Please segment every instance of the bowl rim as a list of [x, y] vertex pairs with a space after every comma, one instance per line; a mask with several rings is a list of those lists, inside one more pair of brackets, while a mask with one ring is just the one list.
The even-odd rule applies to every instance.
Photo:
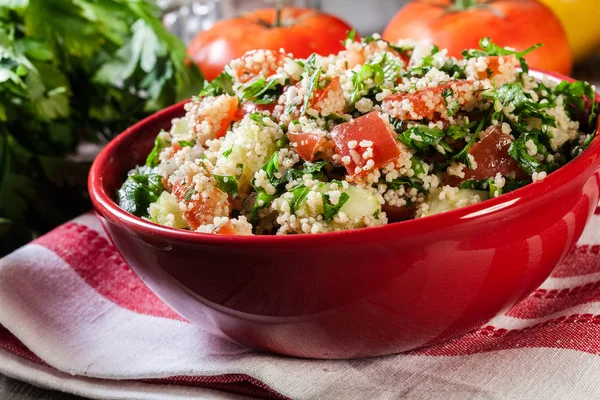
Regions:
[[[550, 174], [541, 181], [533, 182], [512, 192], [472, 205], [421, 218], [389, 223], [385, 225], [332, 232], [311, 234], [269, 235], [218, 235], [162, 226], [129, 213], [119, 207], [111, 195], [104, 190], [103, 181], [103, 171], [115, 151], [129, 136], [138, 134], [155, 121], [165, 118], [179, 111], [190, 100], [185, 100], [159, 111], [138, 122], [117, 136], [102, 149], [92, 164], [88, 178], [88, 191], [95, 211], [103, 217], [125, 226], [136, 232], [153, 236], [201, 244], [220, 245], [238, 245], [257, 246], [277, 244], [298, 245], [323, 245], [325, 240], [346, 240], [359, 241], [367, 236], [378, 234], [384, 235], [388, 233], [400, 238], [406, 234], [411, 235], [424, 232], [431, 232], [460, 224], [477, 217], [491, 214], [537, 200], [543, 195], [569, 183], [572, 179], [571, 171], [579, 167], [587, 171], [600, 161], [600, 137], [598, 133], [586, 150], [572, 161]], [[572, 82], [576, 80], [559, 73], [536, 69], [530, 69], [530, 75], [539, 78], [549, 78], [553, 80]], [[600, 102], [600, 94], [596, 93], [594, 102]], [[600, 117], [596, 129], [600, 132]]]

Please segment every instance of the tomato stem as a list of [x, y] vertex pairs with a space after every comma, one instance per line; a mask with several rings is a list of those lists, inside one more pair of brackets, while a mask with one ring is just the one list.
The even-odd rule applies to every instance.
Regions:
[[451, 8], [453, 11], [463, 11], [471, 9], [476, 8], [480, 6], [477, 1], [478, 0], [454, 0], [452, 5]]
[[283, 0], [278, 0], [276, 4], [276, 13], [275, 22], [273, 26], [276, 27], [281, 27], [282, 25], [282, 18]]

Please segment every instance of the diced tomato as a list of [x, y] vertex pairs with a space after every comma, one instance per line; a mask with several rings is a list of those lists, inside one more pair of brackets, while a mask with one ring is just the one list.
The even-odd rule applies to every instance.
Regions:
[[[435, 119], [436, 115], [443, 111], [446, 107], [444, 98], [442, 95], [444, 91], [449, 90], [453, 91], [453, 97], [457, 98], [467, 92], [467, 87], [470, 83], [467, 81], [452, 81], [435, 87], [423, 89], [414, 93], [397, 93], [389, 96], [383, 101], [382, 108], [393, 117], [402, 120], [420, 120], [425, 118], [430, 119]], [[399, 103], [409, 103], [411, 109], [405, 110]], [[477, 99], [477, 95], [473, 95], [473, 100]], [[459, 98], [459, 104], [462, 104]]]
[[314, 161], [317, 154], [324, 146], [327, 141], [325, 137], [314, 133], [288, 132], [287, 135], [294, 149], [303, 160], [308, 161]]
[[340, 83], [340, 77], [334, 77], [325, 87], [316, 91], [311, 101], [311, 107], [317, 111], [322, 113], [325, 100], [329, 99], [329, 98], [333, 99], [338, 96], [340, 106], [338, 109], [328, 110], [328, 114], [332, 113], [339, 114], [343, 114], [346, 105], [345, 102], [344, 93]]
[[378, 112], [374, 111], [349, 122], [338, 125], [331, 132], [332, 138], [335, 144], [337, 154], [341, 156], [349, 175], [354, 176], [371, 171], [394, 160], [399, 157], [400, 151], [395, 136], [392, 132], [390, 126], [383, 121]]
[[224, 235], [235, 235], [236, 233], [235, 229], [233, 225], [230, 221], [228, 221], [224, 224], [219, 226], [214, 232], [215, 234]]
[[186, 200], [186, 194], [193, 184], [192, 175], [178, 181], [173, 186], [172, 193], [178, 201], [186, 203], [186, 209], [183, 214], [192, 230], [197, 229], [200, 225], [212, 223], [215, 216], [222, 216], [219, 210], [223, 210], [229, 207], [229, 199], [217, 188], [213, 186], [211, 192], [206, 197], [201, 194], [197, 200], [193, 199], [188, 195]]
[[356, 65], [363, 64], [366, 62], [366, 58], [368, 54], [373, 55], [382, 52], [387, 52], [392, 54], [398, 57], [404, 61], [407, 66], [410, 59], [406, 54], [395, 50], [388, 46], [384, 49], [380, 48], [377, 42], [370, 42], [365, 48], [357, 49], [352, 48], [347, 51], [346, 55], [347, 65], [350, 70]]
[[519, 63], [514, 55], [510, 55], [508, 56], [493, 56], [487, 57], [487, 69], [484, 71], [479, 71], [477, 77], [479, 79], [483, 79], [492, 78], [498, 74], [499, 74], [499, 69], [502, 61], [502, 65], [508, 64], [512, 64], [516, 66]]
[[[205, 140], [219, 138], [225, 135], [230, 125], [235, 120], [238, 109], [238, 99], [234, 96], [223, 95], [215, 97], [205, 97], [201, 102], [196, 124], [200, 124], [205, 121], [209, 123], [212, 128], [213, 134], [209, 137], [199, 138]], [[224, 106], [219, 102], [225, 102]]]
[[464, 169], [465, 180], [472, 179], [480, 180], [492, 177], [499, 173], [503, 176], [507, 176], [515, 173], [518, 179], [522, 179], [527, 176], [521, 169], [516, 161], [508, 155], [508, 150], [513, 140], [510, 135], [502, 132], [501, 127], [494, 126], [487, 129], [484, 133], [483, 138], [472, 147], [469, 152], [473, 157], [477, 166], [474, 170]]
[[527, 174], [519, 167], [517, 161], [508, 155], [508, 150], [513, 140], [508, 134], [503, 133], [498, 126], [492, 126], [485, 131], [483, 138], [472, 147], [469, 152], [476, 164], [476, 168], [472, 169], [464, 168], [463, 171], [465, 174], [464, 178], [452, 176], [445, 180], [444, 184], [455, 186], [467, 180], [482, 180], [495, 177], [498, 172], [503, 176], [515, 176], [517, 180], [522, 180], [527, 179]]
[[257, 112], [269, 111], [272, 115], [274, 109], [276, 105], [275, 103], [271, 104], [258, 104], [249, 101], [243, 102], [237, 111], [235, 120], [238, 121], [242, 119], [245, 115]]
[[413, 218], [416, 212], [416, 206], [401, 207], [391, 206], [385, 203], [382, 207], [382, 211], [385, 212], [387, 217], [389, 221], [394, 222], [402, 221], [407, 220]]
[[352, 69], [354, 66], [359, 65], [363, 65], [366, 60], [363, 48], [357, 49], [352, 48], [347, 51], [346, 56], [347, 65], [348, 69]]
[[173, 152], [172, 153], [173, 155], [182, 149], [181, 145], [177, 142], [174, 142], [172, 145]]
[[[252, 50], [245, 53], [240, 59], [242, 65], [234, 70], [240, 82], [245, 83], [261, 75], [266, 78], [276, 73], [277, 69], [284, 64], [285, 58], [285, 54], [269, 50]], [[256, 61], [256, 55], [260, 52], [264, 52], [266, 58], [261, 62]]]

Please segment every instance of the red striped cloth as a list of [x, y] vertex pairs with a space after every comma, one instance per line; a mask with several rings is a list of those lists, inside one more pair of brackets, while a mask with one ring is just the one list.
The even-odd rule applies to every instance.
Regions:
[[317, 398], [353, 399], [402, 397], [407, 398], [600, 398], [600, 286], [600, 216], [594, 216], [578, 245], [540, 288], [523, 301], [485, 326], [459, 338], [436, 346], [403, 354], [369, 359], [329, 361], [292, 359], [255, 352], [241, 347], [189, 323], [172, 311], [140, 282], [105, 236], [95, 216], [86, 215], [58, 228], [0, 261], [0, 373], [38, 385], [95, 398], [161, 399], [218, 398], [312, 399]]

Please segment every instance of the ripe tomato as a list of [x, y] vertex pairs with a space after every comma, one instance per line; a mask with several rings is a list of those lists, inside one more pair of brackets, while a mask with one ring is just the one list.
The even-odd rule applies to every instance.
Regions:
[[281, 48], [297, 57], [304, 58], [315, 52], [324, 55], [336, 53], [344, 48], [341, 43], [346, 37], [351, 28], [348, 24], [334, 16], [309, 9], [286, 7], [281, 10], [280, 24], [276, 25], [277, 9], [262, 9], [231, 19], [218, 22], [210, 29], [199, 33], [190, 44], [188, 48], [188, 54], [197, 63], [207, 79], [211, 80], [218, 75], [231, 60], [240, 57], [249, 50], [256, 49], [269, 49], [277, 51]]
[[573, 57], [565, 31], [558, 19], [549, 8], [536, 0], [497, 0], [493, 1], [479, 0], [434, 0], [416, 0], [409, 3], [397, 13], [384, 30], [383, 38], [393, 42], [404, 38], [431, 42], [442, 48], [447, 48], [450, 56], [459, 57], [463, 49], [479, 48], [478, 43], [481, 38], [490, 37], [494, 43], [503, 46], [509, 46], [522, 51], [537, 43], [544, 43], [543, 47], [535, 50], [525, 57], [531, 67], [555, 71], [569, 75], [573, 62]]
[[327, 140], [325, 137], [312, 133], [304, 133], [288, 132], [287, 135], [294, 149], [303, 160], [312, 162], [315, 161], [316, 157], [320, 150], [324, 147]]
[[387, 125], [377, 112], [373, 111], [352, 121], [338, 125], [332, 130], [331, 135], [334, 142], [337, 154], [341, 156], [347, 171], [349, 175], [354, 176], [369, 172], [396, 159], [400, 156], [400, 150], [394, 135], [391, 130], [388, 123]]
[[508, 134], [502, 132], [498, 126], [488, 128], [484, 133], [484, 137], [470, 149], [469, 153], [473, 156], [477, 166], [474, 170], [465, 169], [465, 180], [472, 179], [480, 180], [493, 177], [498, 173], [504, 176], [515, 174], [518, 179], [522, 179], [526, 176], [513, 158], [509, 156], [508, 150], [513, 140]]

